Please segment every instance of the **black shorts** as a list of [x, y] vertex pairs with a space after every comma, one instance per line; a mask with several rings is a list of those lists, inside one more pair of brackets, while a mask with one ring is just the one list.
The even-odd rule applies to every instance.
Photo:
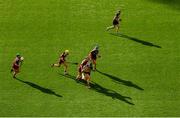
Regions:
[[118, 25], [119, 23], [119, 21], [115, 20], [113, 20], [113, 25]]
[[92, 56], [91, 58], [92, 60], [96, 60], [97, 58], [97, 56]]

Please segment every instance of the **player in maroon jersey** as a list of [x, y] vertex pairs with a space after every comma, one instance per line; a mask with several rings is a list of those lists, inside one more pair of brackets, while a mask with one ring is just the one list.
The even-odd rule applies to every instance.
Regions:
[[68, 66], [66, 60], [66, 58], [69, 54], [69, 50], [65, 50], [60, 56], [59, 58], [59, 62], [55, 64], [50, 65], [53, 67], [61, 67], [59, 66], [64, 65], [64, 74], [68, 74], [67, 71]]
[[88, 54], [90, 55], [88, 55], [92, 62], [94, 66], [93, 69], [95, 72], [96, 68], [96, 62], [97, 58], [98, 58], [102, 57], [99, 55], [99, 47], [97, 46], [95, 46], [93, 50]]
[[86, 81], [87, 83], [87, 87], [90, 88], [90, 84], [91, 76], [90, 78], [92, 67], [92, 63], [90, 59], [82, 68], [82, 72], [81, 70], [82, 74], [82, 79]]
[[121, 13], [120, 9], [115, 15], [112, 22], [114, 24], [111, 26], [107, 27], [106, 31], [107, 29], [107, 31], [111, 29], [115, 29], [117, 33], [119, 31], [121, 18], [120, 17]]
[[78, 74], [76, 78], [78, 81], [81, 80], [81, 79], [86, 81], [87, 83], [87, 87], [90, 88], [90, 75], [92, 68], [92, 62], [90, 58], [88, 57], [86, 57], [81, 63], [78, 68]]
[[16, 57], [13, 62], [12, 65], [11, 71], [13, 75], [13, 78], [16, 78], [16, 76], [20, 71], [20, 66], [21, 66], [24, 59], [23, 56], [22, 58], [18, 52], [16, 55]]
[[86, 57], [81, 63], [78, 67], [78, 74], [76, 78], [78, 80], [82, 79], [82, 70], [84, 66], [88, 63], [89, 60], [90, 62], [90, 58], [88, 57]]

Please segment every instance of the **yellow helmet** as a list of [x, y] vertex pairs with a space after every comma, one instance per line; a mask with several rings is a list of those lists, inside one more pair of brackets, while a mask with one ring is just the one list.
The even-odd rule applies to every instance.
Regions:
[[65, 50], [65, 53], [68, 54], [69, 54], [69, 50]]

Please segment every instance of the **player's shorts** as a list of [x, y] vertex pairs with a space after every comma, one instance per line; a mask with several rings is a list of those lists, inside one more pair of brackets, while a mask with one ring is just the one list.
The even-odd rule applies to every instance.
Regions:
[[113, 25], [118, 25], [120, 23], [116, 20], [113, 20]]
[[78, 72], [81, 73], [82, 71], [82, 66], [80, 65], [78, 69]]
[[97, 56], [96, 55], [92, 55], [91, 58], [92, 60], [96, 60], [97, 58]]
[[[89, 80], [90, 82], [90, 72], [83, 72], [82, 77], [82, 79], [87, 80]], [[88, 75], [89, 77], [85, 76]]]
[[12, 67], [15, 72], [18, 72], [19, 70], [19, 66], [18, 66], [14, 64], [13, 67]]
[[65, 61], [62, 57], [59, 61], [59, 63], [60, 65], [64, 63], [65, 63]]

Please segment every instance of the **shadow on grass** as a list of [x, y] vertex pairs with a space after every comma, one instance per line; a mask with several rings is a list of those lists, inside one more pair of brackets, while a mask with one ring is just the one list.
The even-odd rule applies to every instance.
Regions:
[[33, 83], [28, 81], [24, 81], [16, 78], [16, 80], [17, 80], [32, 87], [33, 88], [34, 88], [42, 92], [47, 94], [56, 96], [57, 97], [63, 97], [61, 95], [57, 94], [53, 91], [50, 89], [45, 88]]
[[180, 10], [180, 0], [147, 0], [149, 1], [163, 4], [170, 6], [170, 7], [175, 9]]
[[144, 89], [135, 84], [130, 81], [124, 80], [115, 76], [102, 72], [98, 70], [96, 70], [97, 72], [103, 75], [108, 77], [117, 83], [119, 83], [125, 85], [129, 87], [131, 87], [135, 88], [139, 90], [144, 90]]
[[73, 65], [78, 65], [78, 63], [76, 62], [66, 62]]
[[109, 33], [112, 35], [124, 38], [131, 40], [144, 45], [152, 47], [161, 48], [162, 48], [162, 47], [154, 44], [150, 42], [144, 41], [134, 37], [129, 36], [124, 34], [118, 33]]
[[[116, 92], [116, 91], [105, 88], [94, 82], [91, 82], [90, 85], [91, 86], [90, 90], [93, 90], [99, 93], [103, 94], [112, 98], [113, 99], [117, 99], [122, 101], [130, 105], [135, 105], [131, 102], [127, 100], [131, 100], [131, 98], [126, 96], [124, 96]], [[75, 76], [70, 75], [66, 75], [60, 74], [60, 75], [71, 79], [82, 85], [86, 85], [86, 82], [84, 80], [80, 81], [77, 81]]]

